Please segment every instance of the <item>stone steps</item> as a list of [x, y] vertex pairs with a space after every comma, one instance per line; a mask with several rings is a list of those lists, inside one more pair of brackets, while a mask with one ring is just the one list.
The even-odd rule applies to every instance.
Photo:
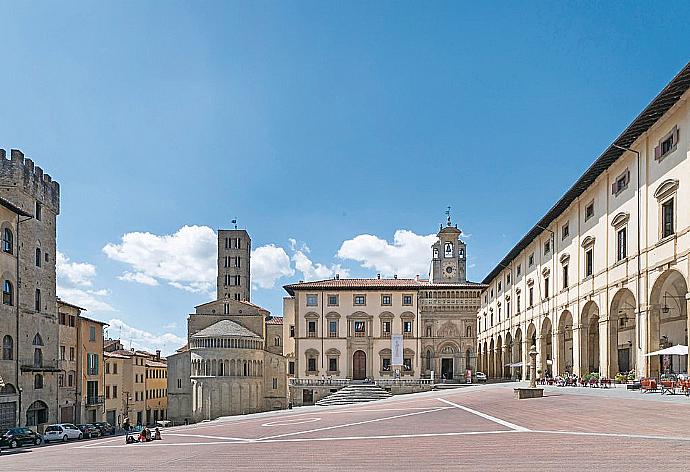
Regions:
[[375, 385], [365, 384], [354, 384], [345, 387], [316, 402], [316, 405], [322, 406], [351, 404], [368, 402], [391, 397], [391, 393]]

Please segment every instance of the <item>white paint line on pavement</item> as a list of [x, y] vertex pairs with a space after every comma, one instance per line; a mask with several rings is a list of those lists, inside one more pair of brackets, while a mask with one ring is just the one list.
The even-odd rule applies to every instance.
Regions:
[[130, 445], [113, 445], [91, 446], [94, 448], [109, 448], [138, 447], [200, 446], [215, 445], [231, 445], [242, 444], [244, 448], [249, 444], [258, 445], [256, 444], [291, 442], [309, 442], [367, 440], [403, 439], [410, 438], [442, 437], [463, 436], [484, 435], [493, 434], [516, 434], [520, 431], [508, 430], [501, 430], [499, 431], [450, 432], [438, 433], [423, 433], [391, 435], [330, 437], [314, 438], [283, 438], [269, 439], [261, 441], [221, 441], [201, 442], [179, 443], [150, 443]]
[[249, 442], [254, 441], [253, 439], [232, 437], [216, 436], [205, 435], [195, 434], [171, 433], [167, 433], [166, 436], [192, 437], [208, 439], [212, 439], [232, 441], [244, 441]]
[[509, 428], [515, 431], [525, 432], [530, 431], [529, 429], [492, 416], [472, 409], [455, 403], [443, 398], [436, 398], [440, 401], [453, 406], [467, 412], [478, 416], [501, 425]]
[[386, 417], [367, 420], [344, 424], [318, 428], [310, 430], [287, 433], [259, 438], [257, 441], [262, 441], [290, 436], [298, 435], [341, 428], [384, 421], [435, 412], [447, 409], [445, 408], [434, 408], [434, 409]]

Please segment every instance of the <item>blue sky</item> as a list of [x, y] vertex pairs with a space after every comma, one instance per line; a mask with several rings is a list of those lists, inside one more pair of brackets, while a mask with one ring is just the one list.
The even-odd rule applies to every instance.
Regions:
[[426, 274], [429, 235], [435, 233], [448, 205], [467, 237], [471, 279], [480, 280], [689, 59], [687, 15], [666, 13], [688, 11], [685, 3], [621, 2], [522, 3], [400, 2], [0, 2], [3, 39], [0, 43], [0, 147], [20, 149], [61, 183], [62, 211], [58, 222], [59, 292], [64, 299], [87, 307], [91, 316], [113, 321], [110, 334], [139, 345], [171, 352], [185, 335], [185, 317], [213, 291], [215, 247], [213, 231], [236, 217], [251, 233], [256, 254], [253, 301], [280, 315], [284, 283], [338, 273], [357, 276]]

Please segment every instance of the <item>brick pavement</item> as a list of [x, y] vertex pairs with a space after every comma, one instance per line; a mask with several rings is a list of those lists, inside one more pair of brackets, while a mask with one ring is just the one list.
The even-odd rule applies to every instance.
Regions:
[[679, 398], [673, 402], [638, 399], [614, 392], [607, 393], [564, 389], [548, 389], [544, 399], [516, 401], [512, 397], [512, 384], [497, 384], [464, 389], [402, 396], [363, 405], [319, 408], [315, 407], [221, 419], [217, 421], [163, 430], [164, 441], [126, 446], [122, 437], [33, 448], [0, 456], [0, 470], [26, 471], [41, 470], [89, 471], [266, 470], [576, 470], [587, 469], [650, 470], [687, 470], [690, 463], [690, 398]]

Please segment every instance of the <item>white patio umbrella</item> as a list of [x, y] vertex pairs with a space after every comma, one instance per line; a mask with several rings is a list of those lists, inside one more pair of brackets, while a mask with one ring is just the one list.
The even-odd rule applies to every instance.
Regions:
[[688, 355], [688, 346], [682, 345], [675, 345], [668, 348], [646, 354], [647, 357], [659, 355]]

